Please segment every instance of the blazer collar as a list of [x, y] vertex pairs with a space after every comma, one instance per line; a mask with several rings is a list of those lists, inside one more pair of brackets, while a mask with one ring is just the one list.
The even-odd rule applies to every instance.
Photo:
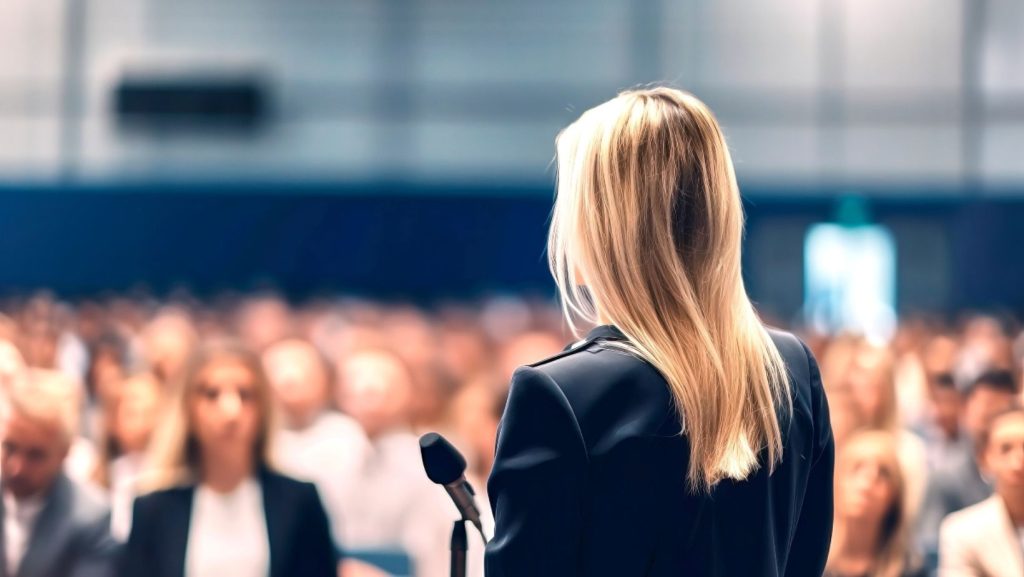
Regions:
[[287, 551], [286, 534], [290, 511], [287, 507], [286, 495], [280, 493], [281, 486], [276, 475], [265, 466], [261, 466], [257, 473], [261, 487], [266, 524], [270, 557], [270, 567], [269, 576], [274, 577], [283, 576], [286, 565], [285, 555]]
[[592, 342], [600, 339], [611, 340], [628, 340], [628, 337], [619, 329], [615, 326], [610, 324], [595, 326], [587, 335], [585, 339], [586, 342]]

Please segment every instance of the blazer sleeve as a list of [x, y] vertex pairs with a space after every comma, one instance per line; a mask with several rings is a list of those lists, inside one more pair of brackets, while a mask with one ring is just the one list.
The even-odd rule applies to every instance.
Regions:
[[79, 532], [78, 543], [79, 559], [71, 573], [71, 577], [111, 577], [115, 576], [117, 557], [120, 547], [111, 535], [110, 530], [110, 513], [106, 512], [90, 522], [83, 525]]
[[293, 557], [295, 564], [294, 570], [287, 575], [299, 577], [336, 577], [338, 563], [341, 557], [340, 546], [336, 548], [331, 532], [329, 521], [316, 487], [311, 484], [303, 484], [302, 515], [299, 526], [301, 527]]
[[791, 545], [786, 571], [787, 577], [796, 577], [822, 574], [826, 564], [833, 528], [834, 500], [834, 476], [835, 448], [830, 421], [828, 405], [823, 386], [819, 368], [812, 354], [803, 346], [809, 367], [811, 406], [815, 436], [813, 443], [814, 452], [803, 501]]
[[579, 575], [578, 555], [583, 529], [583, 505], [588, 457], [581, 431], [567, 399], [550, 377], [538, 369], [524, 367], [517, 370], [513, 377], [507, 406], [499, 428], [495, 460], [488, 484], [489, 497], [495, 520], [495, 534], [485, 552], [485, 572], [488, 577], [573, 577]]

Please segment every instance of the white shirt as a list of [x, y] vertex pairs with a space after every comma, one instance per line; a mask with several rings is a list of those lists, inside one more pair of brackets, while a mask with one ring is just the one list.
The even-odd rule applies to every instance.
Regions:
[[[446, 577], [450, 576], [449, 543], [453, 522], [459, 518], [457, 510], [443, 488], [430, 482], [424, 471], [417, 436], [410, 431], [394, 430], [374, 439], [361, 467], [355, 498], [348, 502], [342, 512], [346, 515], [345, 531], [341, 536], [343, 546], [353, 551], [398, 548], [409, 555], [416, 569], [416, 577]], [[483, 575], [483, 545], [476, 536], [469, 532], [470, 544], [467, 574], [474, 577]]]
[[230, 493], [221, 494], [203, 485], [196, 487], [186, 548], [185, 577], [266, 577], [269, 573], [269, 543], [261, 487], [255, 479], [247, 479]]
[[111, 533], [114, 538], [123, 542], [127, 541], [130, 532], [134, 499], [137, 495], [137, 483], [142, 471], [144, 454], [139, 453], [129, 453], [118, 457], [109, 464], [109, 474], [111, 513]]
[[23, 557], [26, 553], [35, 524], [45, 504], [45, 499], [41, 496], [18, 500], [8, 493], [4, 492], [3, 496], [4, 508], [4, 535], [6, 575], [15, 575]]
[[336, 412], [325, 412], [317, 417], [313, 424], [301, 430], [278, 430], [275, 446], [277, 463], [286, 474], [315, 484], [330, 519], [335, 540], [347, 545], [342, 538], [347, 534], [345, 526], [350, 519], [347, 513], [348, 504], [360, 498], [356, 491], [362, 474], [361, 469], [371, 445], [359, 424], [350, 417]]
[[72, 480], [83, 485], [89, 485], [93, 483], [93, 475], [99, 459], [97, 451], [92, 442], [85, 437], [77, 436], [72, 442], [69, 452], [64, 461], [64, 472]]

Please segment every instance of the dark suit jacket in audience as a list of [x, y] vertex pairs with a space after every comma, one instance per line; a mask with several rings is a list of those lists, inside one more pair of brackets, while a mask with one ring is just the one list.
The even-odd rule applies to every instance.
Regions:
[[112, 577], [114, 573], [117, 545], [110, 534], [110, 510], [101, 497], [78, 485], [61, 474], [56, 480], [37, 519], [26, 550], [15, 575], [8, 575], [3, 555], [5, 542], [3, 532], [4, 505], [0, 499], [0, 577]]
[[489, 494], [496, 520], [495, 536], [486, 549], [487, 577], [669, 577], [694, 576], [737, 577], [820, 577], [825, 564], [833, 522], [833, 444], [827, 406], [818, 369], [807, 349], [794, 337], [780, 332], [771, 334], [792, 375], [793, 419], [783, 422], [784, 457], [772, 476], [764, 466], [742, 481], [722, 481], [710, 495], [692, 494], [685, 485], [690, 446], [674, 409], [674, 402], [665, 379], [649, 364], [608, 344], [626, 338], [615, 327], [603, 326], [591, 331], [585, 342], [560, 355], [516, 372], [499, 434], [496, 458], [489, 484]]
[[[270, 577], [336, 577], [339, 555], [334, 546], [326, 513], [314, 485], [298, 481], [264, 469], [259, 475], [267, 526], [270, 555]], [[123, 561], [121, 577], [182, 577], [185, 571], [186, 553], [195, 486], [183, 486], [151, 493], [137, 498], [134, 505], [132, 526]]]

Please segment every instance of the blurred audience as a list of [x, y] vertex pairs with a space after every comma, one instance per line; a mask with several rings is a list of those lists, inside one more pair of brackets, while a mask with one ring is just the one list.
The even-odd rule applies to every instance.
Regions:
[[358, 499], [357, 486], [363, 464], [370, 447], [367, 438], [358, 422], [344, 414], [330, 409], [331, 392], [334, 384], [334, 369], [311, 343], [297, 339], [289, 339], [270, 346], [262, 355], [263, 364], [281, 410], [283, 428], [276, 437], [278, 462], [284, 472], [316, 484], [332, 520], [333, 535], [340, 540], [346, 533], [344, 527], [349, 521], [347, 506]]
[[125, 379], [117, 388], [116, 392], [108, 393], [110, 398], [104, 406], [104, 419], [99, 437], [99, 458], [93, 477], [95, 483], [109, 492], [112, 510], [111, 533], [119, 540], [126, 540], [131, 524], [131, 513], [133, 501], [137, 495], [137, 486], [142, 470], [145, 455], [152, 433], [162, 414], [165, 397], [163, 386], [152, 373], [142, 372]]
[[23, 577], [106, 577], [114, 575], [117, 547], [109, 532], [110, 511], [97, 492], [68, 478], [63, 470], [79, 425], [78, 394], [70, 386], [72, 381], [52, 371], [32, 371], [6, 390], [0, 428], [0, 485], [2, 489], [0, 539], [3, 544], [3, 575]]
[[[354, 352], [339, 365], [338, 404], [361, 425], [369, 441], [369, 449], [364, 456], [353, 498], [345, 507], [342, 540], [354, 550], [400, 549], [408, 553], [417, 577], [443, 577], [450, 573], [448, 545], [452, 524], [459, 516], [442, 489], [432, 484], [423, 471], [417, 435], [413, 431], [412, 402], [414, 383], [408, 365], [394, 351], [372, 348]], [[474, 565], [482, 566], [482, 547], [474, 550]]]
[[907, 510], [908, 518], [914, 519], [921, 505], [927, 481], [927, 455], [924, 442], [908, 429], [900, 414], [893, 353], [889, 349], [863, 341], [858, 341], [853, 345], [846, 370], [831, 387], [836, 394], [849, 396], [852, 414], [845, 417], [853, 421], [849, 426], [852, 430], [865, 429], [886, 431], [892, 434], [896, 440], [897, 452], [903, 475], [905, 496], [902, 501]]
[[995, 493], [992, 497], [948, 516], [941, 526], [940, 577], [1018, 577], [1024, 574], [1024, 411], [1018, 403], [992, 417], [985, 433], [980, 440], [983, 466], [994, 481]]
[[[178, 290], [162, 301], [139, 292], [66, 303], [50, 293], [0, 300], [0, 401], [42, 379], [67, 392], [65, 400], [38, 401], [53, 411], [66, 402], [78, 411], [57, 474], [72, 487], [110, 497], [112, 535], [126, 540], [127, 575], [217, 571], [281, 574], [330, 573], [348, 577], [385, 575], [374, 563], [400, 575], [403, 558], [415, 577], [448, 575], [448, 539], [456, 511], [441, 488], [429, 483], [422, 470], [417, 437], [428, 430], [442, 432], [466, 455], [468, 479], [483, 493], [512, 370], [553, 354], [572, 341], [553, 303], [504, 296], [475, 302], [444, 303], [432, 309], [346, 297], [295, 303], [273, 293], [226, 294], [205, 301]], [[942, 556], [945, 575], [998, 575], [992, 565], [967, 574], [956, 559], [979, 558], [1004, 566], [1016, 557], [1011, 527], [983, 520], [974, 540], [956, 537], [960, 522], [999, 499], [1014, 520], [1012, 458], [1001, 459], [992, 440], [1013, 431], [1014, 418], [1004, 411], [1021, 400], [1020, 378], [1024, 368], [1024, 334], [1012, 318], [968, 314], [952, 323], [924, 317], [904, 319], [890, 342], [875, 342], [858, 335], [805, 333], [804, 339], [819, 357], [837, 446], [836, 537], [828, 569], [832, 577], [935, 575]], [[482, 543], [470, 541], [470, 576], [482, 576]], [[297, 566], [281, 548], [303, 552], [312, 565]], [[241, 543], [249, 543], [245, 561], [231, 557]], [[984, 533], [982, 554], [967, 551]], [[271, 505], [268, 493], [287, 495]], [[338, 566], [342, 544], [347, 558]]]

